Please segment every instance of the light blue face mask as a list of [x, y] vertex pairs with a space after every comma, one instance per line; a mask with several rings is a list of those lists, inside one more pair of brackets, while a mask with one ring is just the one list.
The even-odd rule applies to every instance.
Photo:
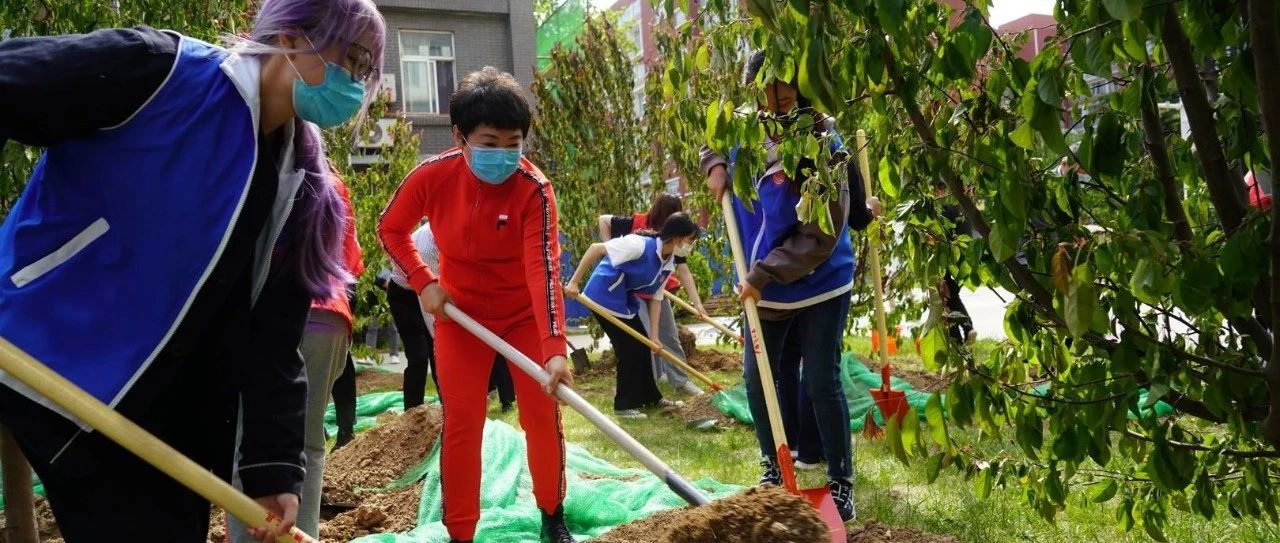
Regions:
[[298, 75], [293, 84], [293, 102], [295, 111], [298, 117], [327, 129], [340, 125], [353, 117], [360, 109], [364, 101], [365, 91], [364, 84], [356, 80], [349, 71], [337, 64], [326, 61], [325, 79], [317, 85], [310, 85], [306, 83], [291, 60], [288, 61]]
[[469, 166], [478, 179], [489, 184], [498, 185], [506, 181], [518, 168], [522, 152], [521, 148], [509, 149], [486, 147], [478, 147], [466, 142], [471, 149], [471, 157]]

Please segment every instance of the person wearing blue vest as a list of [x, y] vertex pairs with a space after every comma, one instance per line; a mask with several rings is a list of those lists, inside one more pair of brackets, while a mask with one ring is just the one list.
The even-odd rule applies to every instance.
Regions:
[[[658, 231], [646, 230], [590, 245], [565, 289], [571, 295], [583, 294], [636, 331], [646, 334], [639, 311], [649, 311], [650, 323], [658, 323], [667, 281], [675, 268], [675, 257], [688, 257], [699, 234], [698, 227], [687, 214], [680, 212], [669, 216]], [[678, 407], [683, 403], [664, 399], [657, 386], [652, 368], [654, 351], [600, 315], [596, 316], [613, 346], [617, 362], [614, 410], [618, 418], [637, 419], [648, 417], [641, 409], [654, 407], [669, 408]], [[661, 345], [656, 325], [646, 333], [653, 342]], [[583, 276], [596, 265], [583, 291], [579, 286]]]
[[[787, 340], [798, 335], [803, 361], [802, 382], [810, 396], [828, 468], [829, 485], [838, 510], [846, 521], [854, 519], [852, 454], [848, 407], [840, 377], [840, 352], [854, 278], [855, 258], [848, 229], [864, 229], [879, 212], [879, 200], [866, 197], [855, 161], [848, 157], [843, 166], [848, 174], [828, 207], [832, 224], [838, 231], [829, 235], [816, 223], [800, 222], [797, 212], [804, 177], [791, 178], [783, 169], [779, 144], [796, 129], [793, 124], [799, 113], [813, 114], [819, 121], [813, 128], [805, 128], [830, 145], [834, 156], [845, 158], [847, 153], [831, 119], [813, 110], [809, 101], [799, 93], [791, 78], [763, 81], [765, 103], [760, 106], [762, 115], [771, 117], [771, 132], [763, 142], [742, 142], [741, 145], [763, 145], [768, 154], [765, 170], [754, 175], [758, 197], [750, 212], [737, 195], [733, 196], [733, 206], [749, 268], [748, 276], [738, 278], [740, 299], [755, 298], [761, 317], [761, 334], [775, 376], [783, 375], [778, 365]], [[753, 348], [745, 348], [744, 370], [749, 404], [763, 459], [761, 484], [782, 484]], [[724, 194], [736, 152], [726, 159], [704, 147], [700, 168], [708, 177], [708, 185], [718, 200]], [[754, 85], [766, 59], [763, 50], [748, 58], [743, 84]], [[816, 166], [817, 157], [805, 157], [796, 171], [803, 172]]]
[[[356, 117], [377, 86], [386, 27], [372, 0], [264, 0], [250, 34], [227, 49], [174, 32], [143, 27], [99, 30], [90, 34], [11, 39], [0, 44], [0, 146], [7, 140], [45, 148], [22, 194], [0, 226], [0, 335], [218, 476], [230, 481], [234, 469], [245, 492], [282, 519], [280, 535], [295, 522], [305, 469], [302, 453], [307, 382], [298, 348], [312, 301], [332, 298], [351, 278], [343, 265], [343, 234], [348, 218], [325, 159], [319, 131]], [[0, 378], [0, 420], [9, 427], [43, 483], [62, 535], [68, 543], [115, 541], [205, 542], [210, 503], [97, 433], [87, 429], [6, 373]], [[254, 539], [273, 542], [275, 534], [254, 528]], [[237, 425], [242, 431], [237, 464]]]

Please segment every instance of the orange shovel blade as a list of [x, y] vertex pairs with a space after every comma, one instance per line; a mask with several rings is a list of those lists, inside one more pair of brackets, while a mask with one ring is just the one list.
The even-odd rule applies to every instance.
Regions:
[[829, 529], [832, 543], [845, 543], [847, 539], [847, 534], [844, 523], [839, 514], [829, 490], [826, 486], [801, 490], [802, 495], [811, 503]]

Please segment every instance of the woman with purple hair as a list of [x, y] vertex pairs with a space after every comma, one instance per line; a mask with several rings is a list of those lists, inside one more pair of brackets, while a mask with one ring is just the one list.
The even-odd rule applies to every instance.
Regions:
[[[83, 35], [11, 39], [0, 44], [0, 146], [8, 139], [46, 148], [23, 193], [0, 227], [0, 335], [219, 476], [231, 480], [240, 426], [237, 474], [244, 491], [282, 519], [280, 534], [296, 520], [305, 467], [302, 457], [306, 383], [298, 347], [312, 300], [331, 299], [350, 278], [343, 265], [343, 231], [347, 218], [325, 159], [318, 131], [356, 117], [377, 84], [386, 26], [371, 0], [264, 0], [250, 38], [228, 50], [172, 32], [143, 27], [103, 30]], [[10, 428], [40, 477], [65, 541], [206, 541], [210, 504], [95, 432], [86, 431], [46, 399], [1, 373], [0, 420]], [[265, 542], [277, 535], [255, 527], [251, 535]]]

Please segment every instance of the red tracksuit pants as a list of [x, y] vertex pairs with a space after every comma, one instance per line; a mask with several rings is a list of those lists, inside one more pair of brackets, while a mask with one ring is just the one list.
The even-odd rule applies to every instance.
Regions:
[[[456, 323], [437, 321], [435, 342], [438, 378], [443, 414], [441, 469], [443, 500], [443, 522], [452, 538], [463, 541], [473, 539], [480, 514], [481, 448], [487, 409], [487, 389], [495, 351]], [[537, 381], [508, 362], [515, 387], [520, 424], [526, 436], [527, 458], [537, 505], [544, 512], [553, 513], [565, 497], [564, 460], [565, 456], [559, 406], [554, 399], [546, 395]], [[480, 322], [534, 361], [541, 360], [540, 334], [533, 318], [525, 318], [504, 328], [491, 326], [494, 322]]]

